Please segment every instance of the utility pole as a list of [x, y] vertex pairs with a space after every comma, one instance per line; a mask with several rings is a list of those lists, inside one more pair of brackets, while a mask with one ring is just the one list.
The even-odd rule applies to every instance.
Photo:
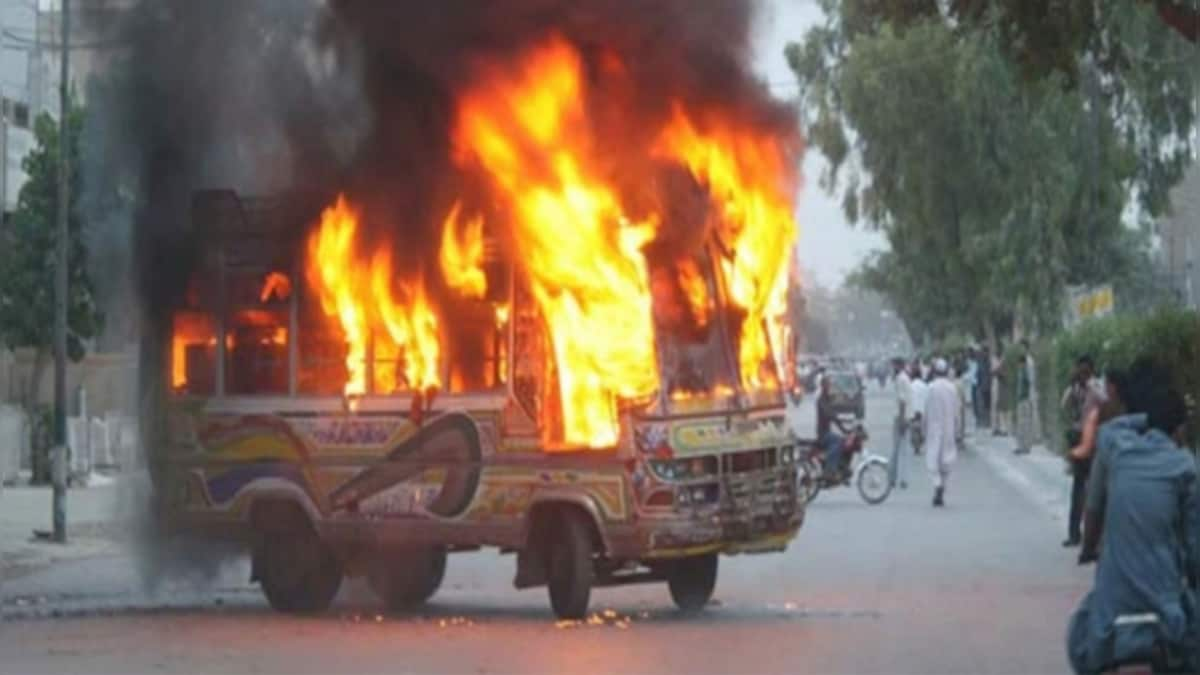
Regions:
[[66, 488], [68, 464], [67, 431], [67, 395], [66, 376], [67, 364], [68, 296], [70, 188], [70, 169], [68, 145], [69, 84], [68, 80], [69, 70], [70, 0], [61, 0], [60, 29], [60, 55], [58, 166], [57, 243], [57, 260], [55, 296], [54, 351], [55, 360], [54, 379], [54, 445], [52, 462], [53, 480], [53, 540], [58, 543], [66, 543]]

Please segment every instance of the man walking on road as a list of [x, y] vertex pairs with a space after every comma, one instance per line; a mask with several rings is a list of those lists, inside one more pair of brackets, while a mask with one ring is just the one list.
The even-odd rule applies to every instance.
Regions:
[[933, 371], [935, 379], [929, 386], [925, 406], [925, 441], [926, 463], [935, 487], [933, 506], [938, 507], [944, 506], [944, 496], [946, 483], [957, 454], [956, 434], [961, 407], [961, 401], [957, 388], [949, 377], [949, 366], [944, 359], [935, 360]]
[[893, 450], [891, 458], [891, 482], [893, 486], [898, 483], [902, 490], [907, 488], [907, 455], [905, 447], [908, 440], [908, 424], [912, 397], [911, 379], [906, 371], [904, 360], [900, 358], [895, 358], [892, 364], [894, 375], [894, 389], [897, 411], [893, 428]]
[[976, 390], [975, 411], [977, 427], [981, 429], [990, 428], [992, 423], [991, 418], [992, 385], [991, 364], [990, 356], [986, 348], [980, 348], [975, 356], [976, 370], [975, 376], [976, 380]]
[[921, 455], [925, 442], [925, 428], [924, 421], [925, 407], [928, 389], [928, 385], [921, 373], [921, 366], [919, 361], [914, 361], [910, 369], [910, 382], [909, 407], [911, 442], [914, 455]]

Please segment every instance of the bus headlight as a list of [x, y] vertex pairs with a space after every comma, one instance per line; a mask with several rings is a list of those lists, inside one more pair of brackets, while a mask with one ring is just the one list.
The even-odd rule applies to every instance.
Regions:
[[789, 445], [781, 448], [780, 453], [780, 462], [784, 465], [790, 465], [796, 462], [796, 453], [794, 447]]

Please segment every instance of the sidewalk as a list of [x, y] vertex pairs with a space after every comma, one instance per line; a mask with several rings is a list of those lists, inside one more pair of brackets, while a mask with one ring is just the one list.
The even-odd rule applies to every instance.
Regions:
[[968, 438], [968, 443], [977, 454], [992, 467], [995, 472], [1041, 509], [1050, 519], [1065, 523], [1068, 515], [1071, 484], [1071, 476], [1067, 473], [1064, 459], [1041, 444], [1035, 445], [1029, 454], [1019, 455], [1014, 453], [1015, 441], [1012, 436], [994, 436], [987, 430], [980, 430]]
[[52, 530], [52, 490], [49, 486], [29, 487], [6, 487], [0, 490], [0, 582], [20, 576], [60, 561], [112, 554], [123, 549], [121, 540], [129, 531], [119, 513], [121, 489], [127, 479], [100, 478], [87, 487], [69, 489], [66, 496], [67, 544], [58, 544], [35, 539], [32, 532], [39, 530], [48, 532]]

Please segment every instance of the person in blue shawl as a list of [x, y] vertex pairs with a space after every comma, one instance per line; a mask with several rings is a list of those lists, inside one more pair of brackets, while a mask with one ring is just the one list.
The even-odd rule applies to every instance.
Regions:
[[1184, 398], [1167, 386], [1164, 372], [1141, 363], [1133, 369], [1120, 394], [1132, 414], [1114, 418], [1102, 426], [1097, 437], [1095, 461], [1088, 485], [1085, 538], [1080, 555], [1080, 564], [1098, 560], [1093, 590], [1086, 596], [1070, 622], [1067, 639], [1068, 658], [1076, 673], [1098, 673], [1127, 664], [1151, 664], [1156, 672], [1200, 672], [1200, 619], [1197, 615], [1196, 577], [1200, 576], [1200, 494], [1195, 456], [1179, 447], [1172, 438], [1186, 422], [1187, 413]]

